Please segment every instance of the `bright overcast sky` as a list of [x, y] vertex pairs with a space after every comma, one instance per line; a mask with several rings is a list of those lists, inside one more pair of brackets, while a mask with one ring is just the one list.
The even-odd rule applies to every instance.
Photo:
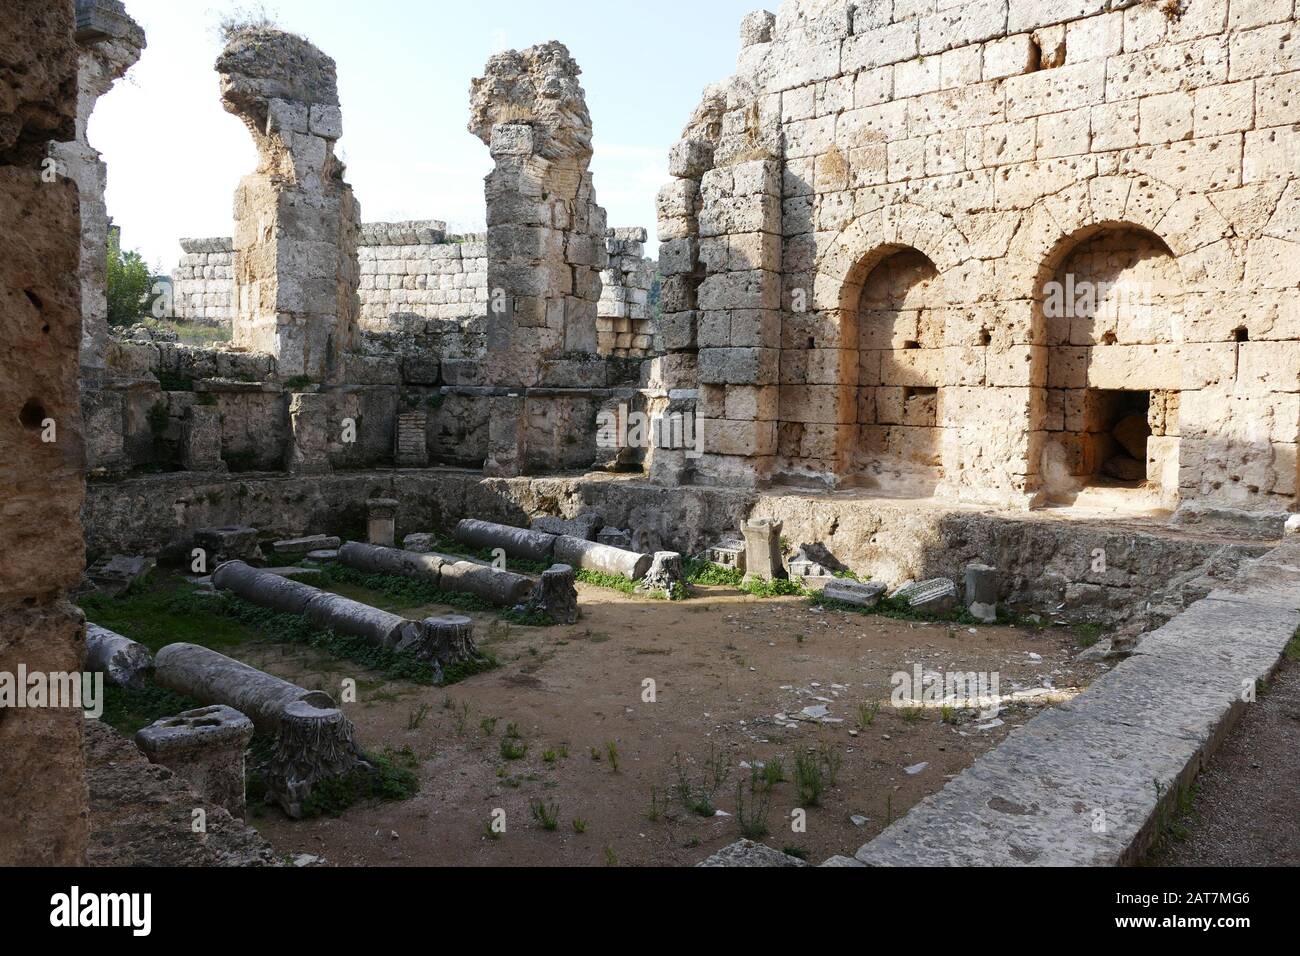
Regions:
[[[734, 71], [740, 19], [763, 0], [667, 0], [635, 6], [604, 0], [482, 0], [472, 3], [431, 0], [267, 0], [264, 6], [284, 28], [304, 35], [337, 61], [345, 131], [339, 147], [366, 221], [441, 219], [454, 231], [480, 231], [484, 226], [482, 179], [491, 168], [486, 146], [467, 132], [469, 83], [492, 53], [555, 39], [566, 43], [581, 67], [595, 134], [594, 176], [598, 199], [608, 210], [610, 226], [645, 226], [654, 238], [656, 192], [667, 179], [667, 151], [680, 134], [707, 84], [723, 80]], [[150, 264], [169, 272], [180, 255], [179, 238], [231, 235], [232, 196], [239, 180], [256, 166], [256, 153], [243, 123], [222, 110], [214, 64], [219, 48], [215, 24], [229, 9], [256, 4], [218, 0], [124, 0], [129, 13], [148, 31], [148, 46], [139, 64], [97, 104], [88, 137], [109, 163], [108, 212], [123, 230], [123, 247], [140, 250]]]

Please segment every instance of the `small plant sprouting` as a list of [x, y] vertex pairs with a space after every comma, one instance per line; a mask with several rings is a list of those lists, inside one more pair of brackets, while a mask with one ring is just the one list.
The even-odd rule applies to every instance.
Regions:
[[499, 751], [502, 758], [508, 761], [514, 761], [522, 759], [527, 755], [528, 745], [517, 739], [507, 735], [500, 741]]
[[751, 778], [750, 795], [750, 803], [746, 804], [744, 783], [738, 783], [737, 788], [736, 815], [740, 830], [744, 837], [751, 840], [762, 840], [769, 835], [768, 818], [770, 812], [771, 792], [761, 786], [755, 787], [756, 778]]
[[813, 754], [798, 753], [795, 762], [795, 781], [798, 791], [800, 803], [806, 806], [815, 807], [820, 805], [826, 784], [821, 763]]
[[587, 829], [587, 822], [580, 818], [573, 818], [572, 825], [573, 829], [576, 834], [584, 834]]
[[557, 752], [553, 749], [548, 749], [543, 751], [542, 756], [543, 761], [548, 764], [554, 764], [558, 758]]
[[599, 749], [594, 746], [590, 748], [590, 757], [593, 762], [601, 762], [603, 759], [602, 755]]
[[482, 732], [485, 737], [493, 736], [499, 719], [495, 717], [483, 717], [480, 723], [480, 727]]
[[606, 846], [604, 849], [604, 853], [605, 865], [611, 867], [617, 867], [619, 864], [619, 860], [615, 852], [612, 847]]
[[769, 792], [778, 784], [786, 781], [783, 759], [779, 757], [770, 758], [762, 767], [762, 777], [766, 788]]
[[547, 804], [541, 800], [535, 800], [530, 803], [530, 810], [533, 818], [545, 831], [552, 832], [558, 829], [559, 810], [556, 804]]
[[647, 821], [654, 823], [658, 823], [665, 817], [666, 801], [661, 801], [657, 787], [652, 786], [650, 798], [650, 807], [647, 813]]
[[925, 714], [924, 708], [920, 706], [900, 708], [899, 713], [906, 724], [913, 726], [920, 723], [924, 720]]
[[825, 783], [828, 788], [834, 788], [837, 784], [838, 775], [843, 763], [843, 756], [830, 741], [824, 740], [819, 745], [818, 756], [823, 772]]
[[716, 816], [716, 795], [729, 777], [731, 769], [729, 757], [725, 753], [719, 754], [715, 746], [711, 744], [710, 757], [704, 762], [706, 777], [697, 786], [690, 778], [680, 752], [674, 754], [673, 763], [677, 773], [677, 794], [686, 811], [705, 818]]
[[618, 758], [619, 760], [619, 752], [616, 742], [612, 741], [608, 741], [605, 745], [605, 750], [609, 760], [613, 773], [617, 774], [619, 771]]
[[410, 731], [418, 730], [428, 715], [431, 709], [429, 703], [421, 703], [418, 708], [408, 714], [407, 729]]
[[864, 731], [873, 726], [881, 706], [879, 701], [871, 701], [873, 702], [859, 704], [857, 710], [857, 718], [856, 723], [858, 731]]

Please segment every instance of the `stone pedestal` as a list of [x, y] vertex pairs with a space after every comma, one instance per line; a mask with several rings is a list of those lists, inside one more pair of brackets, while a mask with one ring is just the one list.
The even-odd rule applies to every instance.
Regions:
[[375, 499], [367, 502], [368, 524], [368, 540], [370, 544], [381, 547], [392, 548], [395, 544], [395, 522], [399, 501], [388, 499]]
[[974, 563], [965, 569], [965, 605], [973, 616], [987, 623], [994, 623], [997, 618], [997, 608], [1000, 586], [999, 576], [996, 568]]
[[765, 519], [758, 519], [744, 522], [741, 528], [745, 543], [745, 557], [746, 577], [766, 580], [787, 579], [787, 574], [782, 561], [781, 534], [784, 523]]
[[245, 816], [245, 752], [254, 733], [254, 723], [243, 714], [227, 706], [218, 705], [191, 711], [159, 721], [137, 733], [135, 742], [152, 763], [166, 767], [185, 779], [204, 801], [224, 808], [239, 820]]

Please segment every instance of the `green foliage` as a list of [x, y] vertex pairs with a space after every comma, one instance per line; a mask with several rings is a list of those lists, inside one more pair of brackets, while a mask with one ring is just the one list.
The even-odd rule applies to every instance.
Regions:
[[540, 800], [535, 800], [530, 803], [530, 810], [533, 818], [545, 831], [554, 832], [558, 827], [559, 809], [555, 803], [548, 804]]
[[508, 761], [515, 761], [523, 759], [526, 755], [528, 750], [528, 745], [516, 738], [508, 735], [502, 738], [499, 747], [499, 752], [502, 758]]
[[744, 782], [737, 783], [736, 817], [742, 836], [751, 840], [763, 840], [770, 832], [768, 822], [771, 804], [771, 791], [761, 786], [755, 786], [751, 778], [749, 803], [746, 802]]
[[744, 573], [736, 569], [726, 568], [702, 559], [693, 559], [686, 562], [684, 566], [684, 575], [690, 584], [706, 586], [717, 586], [740, 587], [744, 579]]
[[820, 806], [826, 787], [826, 783], [821, 762], [812, 754], [800, 753], [796, 755], [795, 770], [795, 781], [801, 804], [810, 807]]
[[128, 737], [159, 720], [199, 708], [200, 704], [194, 700], [153, 685], [148, 685], [140, 689], [130, 689], [114, 686], [106, 683], [104, 687], [104, 708], [100, 720]]
[[508, 622], [525, 627], [547, 627], [555, 625], [549, 616], [541, 612], [517, 612], [513, 609], [502, 609], [473, 594], [440, 590], [429, 582], [381, 573], [370, 573], [336, 564], [323, 571], [320, 586], [332, 590], [340, 586], [351, 586], [382, 595], [390, 600], [389, 610], [400, 611], [439, 605], [470, 613], [478, 612], [495, 613]]
[[704, 763], [705, 774], [699, 782], [692, 781], [680, 752], [674, 754], [673, 763], [677, 776], [677, 796], [687, 811], [701, 817], [708, 818], [716, 815], [716, 795], [728, 778], [731, 770], [729, 756], [725, 753], [719, 754], [711, 743], [710, 756]]
[[163, 579], [122, 597], [112, 598], [99, 594], [89, 595], [79, 602], [89, 620], [144, 645], [154, 653], [171, 643], [193, 643], [223, 652], [263, 637], [256, 628], [223, 615], [224, 598], [199, 593], [187, 584], [178, 585], [174, 579]]
[[128, 327], [146, 315], [152, 296], [152, 278], [142, 256], [136, 251], [123, 252], [120, 248], [120, 241], [115, 230], [110, 230], [107, 248], [107, 286], [108, 324], [113, 327]]
[[739, 588], [744, 592], [759, 598], [788, 597], [808, 596], [809, 593], [801, 581], [781, 579], [776, 579], [769, 581], [757, 578], [753, 578], [742, 582]]
[[635, 594], [636, 584], [625, 577], [625, 576], [590, 570], [577, 570], [576, 575], [576, 580], [589, 585], [617, 591], [630, 595]]
[[409, 747], [397, 752], [387, 749], [382, 756], [371, 756], [367, 758], [374, 767], [373, 771], [360, 769], [344, 777], [320, 781], [313, 786], [312, 793], [302, 804], [304, 818], [325, 816], [337, 817], [353, 806], [368, 800], [403, 801], [413, 796], [420, 787], [415, 771], [419, 764]]

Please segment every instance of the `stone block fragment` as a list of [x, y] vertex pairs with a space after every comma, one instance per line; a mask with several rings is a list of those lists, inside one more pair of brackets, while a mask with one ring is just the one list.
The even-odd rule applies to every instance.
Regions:
[[161, 720], [137, 732], [134, 741], [150, 762], [167, 768], [183, 778], [204, 801], [223, 808], [238, 820], [245, 818], [245, 752], [254, 733], [254, 724], [248, 717], [228, 706], [214, 705]]

